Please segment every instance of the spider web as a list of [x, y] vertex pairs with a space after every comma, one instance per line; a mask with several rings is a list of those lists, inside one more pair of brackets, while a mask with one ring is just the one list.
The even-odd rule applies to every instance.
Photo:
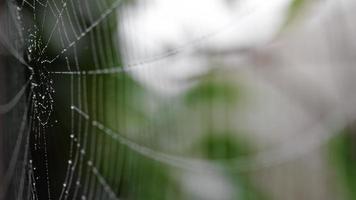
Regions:
[[[12, 153], [3, 153], [9, 155], [7, 169], [0, 193], [2, 199], [114, 199], [127, 198], [140, 199], [139, 194], [146, 190], [157, 192], [169, 199], [174, 192], [169, 189], [162, 190], [159, 185], [168, 185], [167, 188], [175, 184], [166, 176], [167, 166], [180, 169], [196, 171], [211, 168], [211, 162], [203, 159], [191, 159], [177, 153], [164, 153], [159, 146], [162, 133], [170, 132], [171, 139], [176, 139], [178, 144], [184, 144], [183, 136], [179, 136], [178, 130], [185, 131], [184, 127], [179, 128], [165, 122], [161, 117], [157, 117], [152, 105], [159, 103], [165, 105], [160, 115], [171, 116], [181, 108], [163, 97], [154, 95], [146, 88], [137, 83], [129, 73], [134, 70], [144, 70], [153, 65], [165, 65], [164, 61], [199, 45], [233, 25], [229, 23], [215, 32], [209, 33], [186, 44], [165, 53], [130, 63], [124, 63], [120, 55], [134, 56], [120, 46], [118, 27], [124, 27], [122, 31], [135, 32], [124, 19], [128, 14], [123, 6], [133, 2], [102, 0], [98, 1], [94, 0], [75, 1], [71, 0], [23, 0], [16, 2], [7, 2], [9, 21], [7, 29], [7, 40], [12, 42], [6, 46], [24, 68], [21, 87], [11, 91], [18, 91], [10, 102], [0, 107], [1, 114], [11, 112], [22, 117], [17, 130], [13, 130], [16, 136], [4, 149], [13, 149]], [[240, 17], [248, 15], [258, 7], [244, 12]], [[242, 161], [239, 165], [248, 169], [252, 167]], [[134, 47], [136, 41], [129, 41]], [[161, 182], [155, 186], [154, 180]], [[220, 170], [219, 165], [213, 167]], [[188, 123], [182, 120], [181, 124]]]

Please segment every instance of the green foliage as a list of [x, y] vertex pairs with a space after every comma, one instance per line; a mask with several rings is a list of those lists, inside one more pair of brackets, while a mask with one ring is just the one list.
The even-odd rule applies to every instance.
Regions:
[[308, 3], [304, 0], [292, 0], [291, 4], [290, 4], [288, 12], [286, 18], [285, 22], [284, 27], [288, 26], [293, 20], [295, 20], [298, 15], [302, 11], [305, 6], [306, 3]]
[[229, 132], [224, 133], [208, 134], [202, 139], [200, 145], [197, 145], [198, 148], [202, 150], [204, 155], [209, 159], [214, 160], [214, 162], [220, 162], [225, 168], [224, 172], [233, 186], [236, 190], [235, 189], [234, 199], [239, 200], [261, 200], [266, 199], [265, 195], [254, 186], [250, 180], [248, 174], [242, 173], [238, 173], [234, 171], [233, 162], [228, 162], [247, 156], [251, 152], [251, 148], [246, 139], [238, 138], [233, 134]]
[[247, 145], [247, 143], [237, 139], [233, 137], [231, 133], [224, 133], [222, 134], [209, 134], [207, 135], [202, 139], [200, 147], [203, 152], [203, 155], [207, 157], [208, 159], [217, 160], [227, 160], [237, 158], [242, 156], [246, 156], [249, 152], [249, 148]]
[[[217, 72], [213, 71], [207, 75], [200, 78], [196, 86], [190, 89], [185, 96], [185, 102], [187, 106], [193, 106], [203, 112], [206, 119], [206, 123], [202, 129], [205, 130], [201, 137], [198, 141], [193, 143], [193, 152], [196, 152], [204, 158], [216, 163], [220, 163], [224, 170], [222, 173], [227, 177], [226, 180], [235, 188], [233, 196], [233, 199], [244, 200], [261, 200], [266, 199], [265, 195], [254, 186], [248, 174], [244, 173], [238, 173], [234, 171], [235, 167], [234, 161], [247, 156], [252, 153], [252, 147], [246, 138], [240, 137], [245, 134], [241, 134], [231, 126], [227, 120], [231, 118], [230, 114], [233, 113], [242, 96], [242, 91], [238, 84], [231, 79], [229, 79], [226, 73], [222, 79]], [[225, 126], [214, 126], [213, 123], [218, 124], [225, 124]], [[214, 107], [214, 113], [210, 110]]]
[[347, 128], [340, 133], [337, 137], [330, 141], [329, 145], [329, 149], [331, 160], [334, 164], [336, 166], [337, 172], [340, 178], [348, 191], [348, 199], [356, 199], [356, 138], [355, 131], [351, 130], [352, 129]]
[[229, 105], [236, 103], [240, 96], [240, 91], [236, 84], [221, 80], [214, 80], [212, 76], [207, 76], [200, 81], [197, 86], [191, 89], [186, 95], [186, 101], [188, 105], [195, 105], [203, 103], [217, 102], [222, 104]]
[[122, 181], [122, 192], [123, 192], [121, 196], [125, 199], [159, 200], [172, 199], [180, 199], [179, 194], [178, 187], [174, 180], [171, 176], [168, 168], [160, 163], [144, 157], [134, 152], [127, 152], [128, 161], [123, 172]]

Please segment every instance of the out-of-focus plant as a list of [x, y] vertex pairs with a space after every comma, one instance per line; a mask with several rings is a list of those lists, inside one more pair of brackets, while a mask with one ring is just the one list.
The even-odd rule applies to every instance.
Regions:
[[235, 127], [234, 121], [230, 121], [233, 117], [234, 113], [238, 110], [237, 108], [244, 94], [244, 90], [237, 83], [234, 76], [229, 78], [228, 72], [218, 70], [212, 71], [197, 79], [198, 83], [187, 92], [184, 97], [186, 106], [190, 108], [198, 107], [206, 123], [202, 125], [203, 132], [201, 136], [197, 141], [193, 143], [193, 150], [190, 154], [194, 155], [196, 151], [203, 158], [215, 163], [219, 163], [224, 169], [223, 173], [227, 180], [235, 190], [234, 194], [232, 195], [234, 199], [244, 199], [248, 200], [257, 199], [266, 199], [266, 195], [256, 188], [249, 179], [248, 174], [238, 173], [234, 170], [238, 166], [234, 166], [234, 161], [251, 155], [253, 151], [253, 147], [247, 136]]
[[346, 197], [351, 200], [356, 198], [356, 141], [355, 128], [349, 127], [341, 131], [339, 135], [332, 139], [329, 144], [330, 159], [336, 168], [339, 179], [345, 187], [347, 191]]

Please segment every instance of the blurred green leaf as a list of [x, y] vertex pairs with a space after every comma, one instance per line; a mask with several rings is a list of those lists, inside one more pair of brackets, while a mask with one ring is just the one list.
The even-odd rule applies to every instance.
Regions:
[[329, 145], [329, 149], [331, 160], [337, 168], [338, 174], [348, 191], [349, 199], [356, 199], [356, 137], [355, 132], [349, 128], [344, 129], [339, 135], [330, 141]]
[[207, 80], [203, 80], [195, 87], [190, 90], [187, 94], [185, 98], [186, 98], [186, 102], [190, 105], [194, 105], [198, 104], [205, 103], [217, 102], [225, 104], [232, 104], [236, 103], [239, 98], [240, 94], [240, 89], [236, 86], [236, 82], [235, 84], [224, 81], [219, 81], [208, 79]]
[[253, 185], [249, 178], [248, 174], [242, 173], [236, 173], [233, 169], [225, 165], [233, 165], [233, 162], [229, 163], [229, 159], [230, 161], [244, 157], [251, 153], [251, 147], [246, 139], [238, 138], [231, 133], [228, 131], [224, 133], [220, 133], [208, 134], [201, 140], [201, 145], [197, 145], [203, 152], [204, 155], [209, 159], [219, 162], [226, 167], [225, 173], [230, 181], [236, 189], [235, 192], [234, 199], [239, 200], [261, 200], [266, 199], [266, 196]]
[[233, 137], [231, 133], [215, 133], [211, 134], [207, 134], [201, 141], [201, 145], [199, 145], [199, 147], [202, 151], [204, 156], [205, 156], [209, 159], [216, 160], [227, 160], [237, 158], [243, 156], [247, 156], [250, 151], [249, 147], [245, 141], [239, 140], [235, 137]]
[[[178, 187], [174, 181], [167, 167], [159, 163], [148, 158], [143, 157], [135, 152], [131, 152], [128, 156], [130, 157], [127, 168], [124, 172], [123, 178], [125, 183], [126, 189], [123, 190], [128, 194], [123, 196], [124, 198], [133, 199], [158, 200], [173, 199], [180, 199], [179, 196]], [[136, 177], [131, 176], [135, 175]]]
[[306, 3], [306, 1], [304, 0], [292, 0], [292, 1], [289, 7], [286, 19], [283, 28], [287, 27], [293, 20], [295, 20], [298, 15], [303, 9]]

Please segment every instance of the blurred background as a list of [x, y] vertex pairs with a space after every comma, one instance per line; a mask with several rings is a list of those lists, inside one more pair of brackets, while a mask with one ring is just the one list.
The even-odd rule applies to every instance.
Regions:
[[356, 47], [355, 2], [351, 0], [269, 0], [82, 0], [28, 0], [4, 1], [0, 2], [0, 199], [152, 199], [261, 200], [356, 199], [356, 82], [355, 53]]

